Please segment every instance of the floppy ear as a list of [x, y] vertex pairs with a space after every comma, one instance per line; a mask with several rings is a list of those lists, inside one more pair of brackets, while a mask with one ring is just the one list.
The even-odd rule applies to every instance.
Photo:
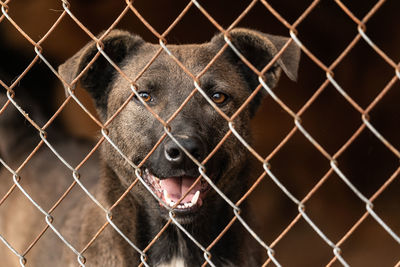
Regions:
[[[230, 32], [231, 40], [232, 43], [239, 52], [254, 66], [260, 71], [265, 67], [287, 42], [290, 38], [268, 34], [266, 34], [253, 30], [241, 28], [236, 28]], [[298, 68], [300, 57], [300, 49], [293, 41], [285, 50], [276, 62], [265, 74], [266, 83], [271, 88], [275, 87], [279, 79], [282, 69], [290, 79], [296, 81]], [[224, 54], [230, 62], [238, 66], [249, 86], [250, 90], [254, 90], [259, 84], [258, 77], [236, 54], [229, 46]], [[220, 48], [225, 44], [224, 35], [222, 34], [218, 34], [211, 40], [211, 44], [215, 45], [217, 49]], [[261, 97], [257, 96], [254, 100], [250, 109], [253, 114], [258, 105], [261, 101]]]
[[[103, 118], [105, 118], [107, 113], [107, 104], [108, 94], [111, 88], [111, 83], [116, 71], [103, 55], [99, 55], [99, 56], [80, 78], [80, 85], [90, 93], [94, 100], [99, 114]], [[104, 52], [119, 66], [127, 55], [132, 53], [144, 43], [143, 39], [126, 31], [116, 30], [112, 30], [102, 41], [104, 45]], [[95, 41], [92, 41], [84, 47], [72, 57], [63, 64], [59, 66], [58, 71], [62, 78], [69, 84], [73, 81], [90, 62], [98, 51]], [[98, 37], [102, 36], [102, 32]]]

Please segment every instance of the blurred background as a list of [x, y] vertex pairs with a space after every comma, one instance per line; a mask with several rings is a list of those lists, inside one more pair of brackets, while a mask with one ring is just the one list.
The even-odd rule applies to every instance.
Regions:
[[[329, 67], [357, 35], [357, 24], [333, 1], [324, 0], [319, 3], [297, 28], [299, 40], [322, 62]], [[303, 126], [331, 156], [342, 147], [362, 124], [361, 114], [342, 97], [332, 85], [328, 85], [301, 117]], [[368, 199], [392, 176], [399, 167], [399, 159], [373, 134], [366, 128], [358, 137], [337, 159], [340, 169]], [[306, 213], [333, 243], [337, 243], [365, 212], [365, 205], [333, 171], [323, 184], [306, 202]], [[363, 109], [367, 108], [395, 75], [395, 70], [364, 41], [360, 40], [345, 58], [334, 68], [334, 78], [341, 86]], [[303, 199], [330, 169], [329, 162], [298, 130], [294, 135], [271, 159], [271, 170], [297, 199]], [[351, 266], [400, 266], [400, 246], [373, 218], [368, 217], [341, 246], [343, 256]], [[267, 244], [271, 244], [298, 214], [297, 206], [266, 176], [250, 197], [254, 216], [253, 226]], [[332, 248], [325, 243], [304, 219], [300, 219], [274, 247], [278, 261], [284, 266], [326, 266], [333, 257]], [[259, 154], [266, 158], [271, 153], [294, 127], [293, 119], [271, 98], [266, 98], [252, 124], [255, 140], [254, 147]], [[9, 86], [23, 72], [36, 55], [32, 46], [6, 18], [0, 22], [0, 79]], [[61, 83], [43, 62], [38, 62], [19, 83], [15, 90], [17, 96], [24, 95], [34, 99], [42, 107], [47, 119], [51, 117], [65, 99], [64, 90]], [[10, 16], [35, 42], [43, 37], [63, 11], [61, 1], [45, 0], [13, 1], [8, 2]], [[298, 83], [283, 77], [274, 92], [295, 112], [299, 111], [326, 80], [326, 73], [303, 52], [300, 64]], [[366, 23], [366, 34], [397, 64], [400, 60], [400, 42], [399, 25], [400, 0], [387, 0]], [[43, 55], [56, 68], [90, 40], [87, 34], [67, 15], [43, 43]], [[400, 150], [400, 80], [398, 80], [369, 113], [371, 123], [396, 149]], [[70, 0], [72, 13], [95, 35], [110, 26], [126, 6], [125, 1], [88, 0], [84, 1]], [[208, 41], [218, 30], [194, 5], [166, 37], [168, 43], [199, 43]], [[149, 1], [139, 0], [134, 2], [134, 6], [147, 21], [160, 33], [166, 30], [189, 2], [181, 0], [167, 1]], [[75, 136], [96, 139], [98, 126], [71, 100], [51, 127], [61, 127]], [[396, 177], [374, 202], [374, 211], [400, 236], [400, 177]], [[263, 4], [257, 3], [238, 25], [270, 33], [289, 36], [289, 30], [271, 14]], [[219, 24], [226, 28], [236, 19], [251, 2], [247, 0], [237, 1], [220, 0], [199, 2]], [[304, 0], [292, 1], [270, 0], [270, 4], [292, 25], [313, 2]], [[140, 35], [147, 41], [157, 43], [157, 39], [132, 12], [128, 12], [116, 27], [129, 30]], [[374, 0], [348, 0], [343, 2], [360, 21], [378, 1]], [[83, 90], [77, 89], [77, 95], [86, 106], [92, 107], [91, 101]], [[255, 175], [254, 180], [261, 174], [261, 167]], [[337, 261], [331, 266], [342, 266]]]

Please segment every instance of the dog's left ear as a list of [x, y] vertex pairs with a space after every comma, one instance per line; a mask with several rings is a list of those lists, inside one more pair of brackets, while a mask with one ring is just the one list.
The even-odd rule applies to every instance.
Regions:
[[[240, 53], [252, 64], [260, 71], [265, 67], [287, 42], [290, 38], [262, 33], [258, 31], [241, 28], [236, 28], [230, 32], [231, 42]], [[300, 49], [293, 41], [285, 50], [283, 53], [273, 66], [265, 73], [266, 82], [270, 88], [275, 87], [279, 79], [282, 69], [291, 80], [296, 81], [300, 56]], [[224, 54], [230, 62], [238, 66], [249, 85], [250, 90], [254, 90], [259, 84], [258, 77], [236, 54], [229, 46]], [[219, 50], [225, 43], [224, 36], [223, 34], [218, 34], [212, 38], [210, 44]]]
[[[111, 90], [111, 83], [115, 78], [116, 70], [103, 55], [100, 55], [81, 76], [80, 81], [81, 86], [90, 93], [96, 105], [98, 113], [102, 119], [105, 119], [107, 114], [107, 104], [109, 91]], [[104, 46], [104, 51], [111, 60], [120, 67], [126, 57], [139, 52], [140, 47], [145, 43], [141, 37], [122, 30], [112, 30], [103, 38], [102, 42]], [[71, 83], [86, 67], [92, 60], [99, 51], [98, 50], [95, 41], [91, 41], [63, 64], [59, 66], [59, 74], [67, 83]], [[98, 35], [99, 39], [105, 33], [103, 32]]]

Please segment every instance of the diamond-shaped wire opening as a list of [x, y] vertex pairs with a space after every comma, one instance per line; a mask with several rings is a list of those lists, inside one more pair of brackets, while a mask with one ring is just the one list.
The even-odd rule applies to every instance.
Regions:
[[326, 181], [307, 202], [307, 208], [308, 214], [312, 217], [316, 224], [320, 225], [321, 230], [336, 242], [341, 239], [344, 233], [353, 226], [356, 221], [365, 213], [365, 205], [354, 193], [340, 178], [336, 173], [332, 172]]
[[[359, 41], [349, 53], [335, 69], [335, 74], [334, 78], [338, 84], [347, 84], [346, 88], [343, 88], [351, 98], [359, 104], [362, 108], [366, 108], [385, 86], [389, 80], [393, 77], [395, 73], [392, 67], [385, 62], [379, 55], [374, 52], [364, 40], [360, 39]], [[370, 64], [375, 67], [373, 69], [369, 68]], [[363, 88], [363, 90], [359, 90], [358, 88]]]
[[[321, 61], [328, 66], [328, 65], [333, 63], [351, 42], [357, 33], [357, 26], [337, 5], [334, 1], [329, 1], [325, 2], [321, 1], [318, 5], [318, 8], [307, 16], [296, 29], [297, 29], [299, 33], [298, 37], [307, 48]], [[327, 15], [321, 16], [321, 11], [322, 12]], [[335, 20], [335, 24], [331, 22]], [[341, 25], [341, 27], [337, 27], [337, 25]], [[316, 38], [313, 36], [319, 36]]]
[[[288, 266], [295, 262], [300, 266], [305, 266], [319, 263], [320, 262], [328, 262], [332, 255], [332, 250], [318, 235], [310, 226], [309, 224], [302, 219], [300, 219], [283, 237], [274, 247], [277, 252], [276, 257], [283, 266]], [[268, 264], [263, 266], [274, 266], [267, 261]], [[307, 240], [306, 244], [300, 240]]]
[[[329, 168], [329, 163], [323, 155], [311, 144], [308, 141], [298, 130], [274, 156], [270, 161], [273, 172], [279, 178], [283, 184], [285, 184], [289, 191], [296, 195], [300, 199], [306, 196], [309, 191], [316, 185], [321, 177], [323, 177], [326, 172]], [[288, 168], [288, 164], [290, 164], [290, 168]]]
[[[343, 97], [332, 85], [328, 85], [326, 88], [312, 104], [302, 115], [303, 125], [307, 128], [309, 133], [320, 142], [321, 145], [332, 155], [342, 147], [346, 142], [361, 125], [362, 123], [360, 119], [361, 114], [349, 103]], [[329, 134], [335, 132], [335, 138], [333, 139]], [[341, 112], [337, 112], [338, 108], [340, 108]]]
[[[337, 160], [340, 168], [352, 182], [365, 195], [369, 197], [376, 191], [393, 172], [398, 166], [398, 159], [367, 129], [365, 129], [359, 136]], [[379, 166], [379, 169], [374, 167]]]

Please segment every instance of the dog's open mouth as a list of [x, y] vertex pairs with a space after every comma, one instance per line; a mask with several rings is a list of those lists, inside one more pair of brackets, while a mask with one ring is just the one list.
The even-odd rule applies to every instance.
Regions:
[[171, 207], [175, 206], [176, 203], [186, 194], [186, 195], [175, 208], [181, 212], [190, 212], [202, 206], [204, 198], [209, 188], [209, 184], [203, 179], [196, 184], [190, 191], [187, 195], [186, 193], [197, 179], [196, 177], [183, 176], [177, 177], [167, 177], [159, 178], [154, 175], [147, 169], [145, 169], [144, 178], [151, 188], [156, 195], [166, 204]]

